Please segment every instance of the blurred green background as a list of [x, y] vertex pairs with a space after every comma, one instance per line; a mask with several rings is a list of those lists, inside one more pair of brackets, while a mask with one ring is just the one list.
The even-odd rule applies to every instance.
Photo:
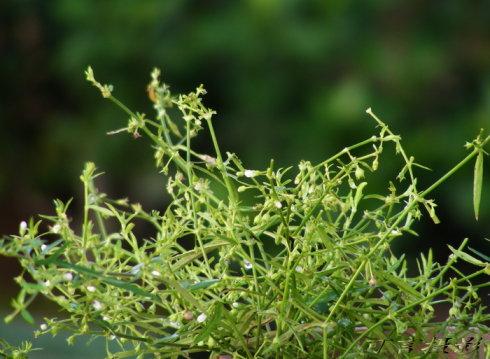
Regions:
[[[151, 114], [151, 106], [145, 91], [153, 66], [163, 68], [163, 78], [175, 92], [190, 91], [202, 82], [209, 91], [205, 102], [218, 112], [215, 123], [223, 149], [239, 154], [249, 168], [263, 168], [271, 157], [280, 165], [294, 164], [301, 159], [320, 161], [333, 152], [376, 132], [364, 111], [370, 106], [403, 137], [406, 148], [421, 163], [435, 169], [421, 178], [420, 189], [431, 183], [466, 154], [462, 144], [475, 137], [481, 127], [490, 128], [490, 1], [334, 1], [277, 0], [215, 1], [78, 1], [68, 0], [34, 1], [17, 0], [0, 2], [0, 165], [0, 234], [16, 233], [20, 221], [36, 213], [51, 213], [53, 198], [67, 199], [74, 196], [73, 217], [77, 213], [80, 195], [79, 174], [85, 161], [91, 160], [107, 173], [98, 184], [112, 197], [128, 196], [150, 208], [165, 204], [164, 180], [154, 169], [151, 149], [144, 140], [134, 140], [128, 135], [106, 137], [105, 132], [124, 126], [127, 120], [123, 113], [106, 101], [84, 81], [83, 71], [90, 63], [100, 81], [114, 84], [116, 96], [133, 109]], [[397, 243], [399, 252], [434, 247], [437, 260], [447, 259], [446, 243], [458, 244], [466, 235], [471, 238], [471, 246], [488, 253], [489, 245], [483, 238], [490, 233], [490, 176], [486, 170], [480, 222], [475, 222], [472, 209], [472, 166], [468, 166], [434, 194], [442, 224], [435, 226], [424, 219], [416, 228], [421, 234], [420, 238], [406, 238]], [[0, 304], [3, 309], [16, 288], [11, 278], [19, 271], [14, 261], [0, 258], [3, 281], [0, 293]], [[197, 144], [204, 149], [211, 148], [204, 135]], [[0, 336], [10, 329], [1, 326]]]

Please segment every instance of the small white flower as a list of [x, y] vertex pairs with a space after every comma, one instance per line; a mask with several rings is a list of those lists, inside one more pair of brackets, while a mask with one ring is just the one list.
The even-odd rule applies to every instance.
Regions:
[[203, 322], [207, 319], [207, 315], [205, 313], [201, 313], [196, 319], [198, 323], [202, 323]]
[[61, 229], [61, 225], [59, 224], [55, 224], [55, 225], [51, 227], [51, 232], [55, 234], [58, 234], [59, 233]]
[[104, 321], [108, 321], [111, 319], [109, 317], [104, 315], [102, 318]]
[[43, 331], [46, 331], [48, 328], [47, 324], [43, 323], [40, 325], [40, 329]]
[[249, 270], [250, 269], [251, 269], [253, 265], [252, 264], [252, 263], [247, 260], [244, 260], [244, 265], [245, 269]]
[[141, 264], [138, 264], [132, 267], [131, 271], [130, 269], [130, 274], [135, 275], [137, 275], [144, 266], [144, 263], [139, 263]]
[[238, 308], [239, 307], [239, 303], [237, 302], [233, 302], [232, 305], [234, 308]]
[[47, 250], [48, 246], [46, 244], [42, 244], [40, 248], [42, 252], [45, 252]]
[[282, 208], [282, 203], [279, 201], [275, 201], [274, 204], [275, 207], [279, 209]]
[[303, 273], [303, 267], [299, 266], [296, 266], [295, 271], [299, 273]]
[[64, 274], [63, 277], [66, 281], [72, 281], [73, 279], [73, 274], [70, 272], [68, 272]]
[[96, 287], [92, 285], [90, 285], [86, 287], [87, 291], [91, 292], [92, 293], [96, 291]]
[[47, 287], [51, 286], [51, 284], [50, 280], [46, 280], [43, 284], [46, 288]]
[[28, 226], [26, 221], [21, 221], [19, 227], [19, 233], [23, 236], [26, 231]]
[[162, 275], [161, 274], [159, 271], [155, 270], [154, 269], [151, 273], [154, 277], [158, 277]]
[[391, 234], [395, 236], [401, 235], [401, 232], [399, 230], [395, 229], [391, 231]]
[[355, 183], [352, 179], [349, 179], [348, 182], [351, 189], [356, 189], [357, 187]]
[[93, 301], [92, 305], [95, 310], [101, 310], [103, 307], [102, 303], [100, 301], [94, 300], [96, 301]]
[[250, 178], [255, 177], [257, 174], [255, 170], [248, 170], [248, 169], [244, 171], [244, 173], [245, 177]]
[[214, 166], [216, 165], [216, 158], [210, 156], [206, 154], [204, 155], [199, 155], [199, 157], [209, 165]]

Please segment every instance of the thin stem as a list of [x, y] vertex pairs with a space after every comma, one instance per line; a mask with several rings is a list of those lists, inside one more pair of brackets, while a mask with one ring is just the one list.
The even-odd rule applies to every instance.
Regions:
[[[207, 275], [211, 278], [212, 277], [211, 268], [207, 255], [206, 251], [204, 249], [204, 245], [201, 238], [198, 221], [195, 202], [192, 193], [190, 199], [194, 224], [195, 226], [195, 233], [206, 267], [207, 271]], [[190, 121], [186, 121], [186, 142], [187, 148], [186, 155], [186, 159], [187, 175], [189, 183], [189, 188], [191, 192], [194, 187], [193, 179], [194, 175], [192, 171], [191, 153], [190, 134]]]
[[211, 118], [206, 119], [210, 133], [215, 151], [217, 156], [218, 168], [221, 172], [227, 188], [229, 196], [229, 203], [235, 205], [237, 202], [236, 193], [230, 181], [229, 176], [223, 163], [223, 159], [221, 153], [216, 137], [214, 129]]
[[[412, 303], [392, 313], [390, 313], [369, 328], [353, 341], [342, 355], [340, 359], [344, 358], [360, 340], [366, 336], [372, 331], [378, 327], [386, 321], [394, 319], [397, 315], [410, 310], [418, 305], [439, 295], [452, 288], [454, 284], [450, 283], [442, 288], [432, 293], [427, 296]], [[481, 274], [485, 273], [485, 268], [462, 278], [456, 280], [455, 283], [457, 283], [471, 279]]]
[[[355, 281], [372, 255], [379, 252], [378, 249], [386, 240], [393, 229], [399, 224], [418, 202], [417, 200], [413, 200], [399, 213], [397, 218], [388, 230], [384, 232], [380, 239], [371, 249], [360, 264], [358, 268], [341, 294], [332, 308], [326, 320], [328, 322], [335, 312], [341, 302], [347, 294]], [[427, 189], [420, 194], [420, 198], [424, 198], [429, 193], [436, 188], [446, 180], [465, 164], [479, 152], [476, 149], [467, 156], [449, 171]], [[485, 141], [485, 142], [489, 140], [490, 136]]]

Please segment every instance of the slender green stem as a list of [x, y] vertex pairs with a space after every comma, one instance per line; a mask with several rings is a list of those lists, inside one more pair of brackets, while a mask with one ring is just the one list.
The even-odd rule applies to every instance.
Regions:
[[[187, 177], [188, 177], [190, 191], [193, 191], [194, 187], [194, 174], [192, 170], [191, 154], [190, 131], [190, 121], [187, 121], [186, 126], [186, 142], [187, 146], [186, 157]], [[208, 257], [206, 252], [204, 249], [204, 245], [201, 238], [199, 227], [195, 228], [195, 233], [202, 255], [203, 259], [205, 263], [208, 277], [212, 278], [212, 272]], [[196, 206], [193, 195], [191, 193], [190, 199], [194, 223], [197, 225], [198, 221], [196, 209]]]
[[[327, 323], [332, 317], [339, 305], [345, 297], [354, 283], [354, 282], [362, 271], [371, 256], [378, 252], [379, 247], [385, 242], [389, 235], [396, 227], [415, 206], [418, 202], [417, 200], [413, 200], [398, 214], [396, 219], [388, 230], [384, 232], [383, 236], [379, 240], [371, 249], [362, 261], [357, 269], [332, 308], [326, 320]], [[424, 198], [429, 193], [440, 185], [452, 175], [478, 153], [478, 150], [474, 150], [455, 166], [432, 185], [420, 194], [420, 198]]]
[[89, 233], [89, 221], [88, 217], [89, 213], [89, 196], [88, 183], [89, 179], [85, 178], [83, 183], [84, 185], [84, 205], [83, 214], [84, 212], [83, 219], [83, 225], [82, 242], [82, 246], [83, 250], [85, 250], [87, 246], [88, 237]]
[[[385, 322], [389, 320], [393, 320], [396, 316], [413, 308], [419, 305], [424, 302], [429, 300], [443, 293], [452, 288], [454, 284], [451, 283], [440, 289], [433, 292], [427, 296], [409, 304], [398, 310], [392, 313], [390, 313], [376, 323], [365, 331], [358, 337], [352, 342], [342, 355], [340, 359], [344, 358], [357, 344], [359, 341], [365, 337], [371, 332]], [[455, 281], [457, 283], [468, 280], [485, 273], [485, 269], [482, 269], [467, 276], [460, 278]]]
[[228, 174], [224, 165], [222, 156], [215, 133], [211, 118], [206, 119], [212, 140], [213, 144], [216, 154], [218, 164], [218, 168], [221, 172], [228, 191], [230, 204], [236, 205], [237, 201], [237, 198], [235, 190], [232, 185]]

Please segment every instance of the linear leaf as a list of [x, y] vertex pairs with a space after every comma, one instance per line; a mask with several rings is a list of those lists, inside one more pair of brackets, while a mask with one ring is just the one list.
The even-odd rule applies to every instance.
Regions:
[[458, 257], [467, 262], [477, 266], [486, 267], [486, 263], [460, 250], [458, 250], [449, 245], [448, 244], [449, 249]]
[[386, 273], [382, 273], [382, 277], [395, 285], [399, 288], [408, 293], [409, 293], [416, 298], [421, 298], [422, 295], [418, 292], [408, 283], [402, 279], [385, 272]]
[[490, 262], [490, 257], [470, 247], [468, 247], [469, 250], [483, 259], [488, 262]]
[[23, 317], [25, 321], [31, 324], [34, 324], [34, 319], [30, 313], [25, 309], [21, 309], [21, 316]]
[[221, 279], [209, 279], [187, 286], [182, 285], [182, 287], [192, 292], [200, 289], [204, 289], [214, 285], [215, 284], [221, 281], [219, 280]]
[[483, 171], [483, 152], [480, 151], [475, 162], [474, 175], [473, 199], [475, 217], [478, 221], [481, 196], [482, 187]]

